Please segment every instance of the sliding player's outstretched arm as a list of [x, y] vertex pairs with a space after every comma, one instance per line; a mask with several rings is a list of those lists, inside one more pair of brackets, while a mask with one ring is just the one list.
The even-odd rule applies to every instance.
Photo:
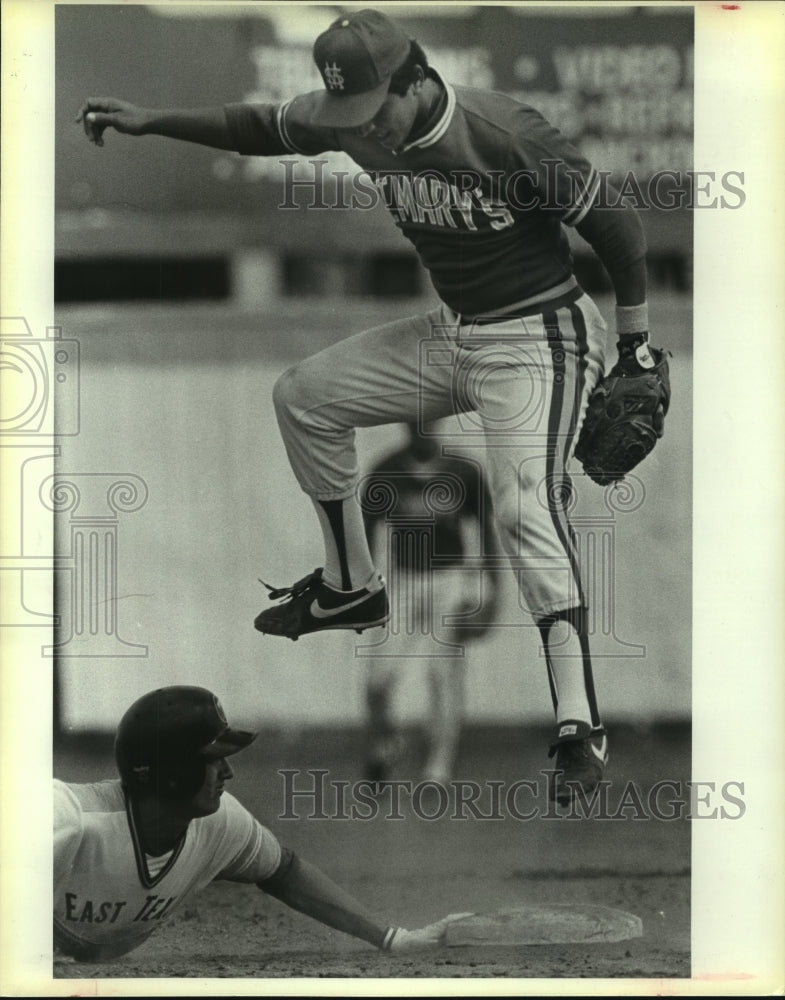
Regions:
[[227, 150], [236, 148], [222, 107], [177, 110], [171, 109], [148, 109], [112, 97], [90, 97], [85, 100], [78, 112], [76, 122], [81, 123], [89, 140], [99, 147], [104, 145], [103, 132], [110, 127], [121, 133], [134, 136], [147, 135], [157, 135]]
[[451, 914], [432, 924], [411, 931], [404, 928], [382, 923], [351, 895], [333, 881], [317, 867], [285, 848], [281, 865], [274, 875], [258, 883], [260, 888], [292, 908], [318, 921], [349, 935], [359, 938], [384, 951], [399, 953], [439, 947], [443, 944], [448, 923], [470, 915], [464, 912]]

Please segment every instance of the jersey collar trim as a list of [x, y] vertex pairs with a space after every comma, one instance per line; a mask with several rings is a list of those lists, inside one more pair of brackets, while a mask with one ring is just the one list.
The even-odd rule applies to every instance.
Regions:
[[144, 888], [152, 888], [162, 881], [172, 868], [180, 854], [185, 843], [187, 829], [183, 834], [174, 848], [168, 861], [157, 875], [152, 876], [149, 871], [144, 850], [142, 846], [136, 822], [134, 803], [132, 798], [126, 792], [125, 797], [126, 811], [136, 862], [139, 878]]
[[414, 148], [428, 148], [440, 140], [446, 132], [450, 125], [456, 108], [456, 95], [453, 87], [442, 78], [438, 72], [431, 67], [431, 71], [444, 88], [447, 94], [447, 102], [443, 113], [428, 133], [412, 142], [403, 146], [400, 152], [405, 152]]

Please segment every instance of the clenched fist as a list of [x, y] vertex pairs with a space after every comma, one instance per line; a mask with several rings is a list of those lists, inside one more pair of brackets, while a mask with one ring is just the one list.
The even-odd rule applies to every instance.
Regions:
[[89, 140], [99, 147], [104, 145], [103, 132], [109, 126], [119, 132], [131, 135], [140, 135], [144, 133], [148, 120], [148, 114], [146, 110], [130, 103], [112, 98], [88, 98], [80, 108], [76, 118], [77, 123], [82, 123], [85, 133]]

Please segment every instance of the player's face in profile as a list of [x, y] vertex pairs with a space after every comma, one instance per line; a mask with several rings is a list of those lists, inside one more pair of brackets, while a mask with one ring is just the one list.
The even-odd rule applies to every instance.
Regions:
[[404, 95], [390, 94], [373, 119], [369, 122], [356, 128], [356, 133], [364, 137], [370, 136], [386, 149], [396, 151], [404, 145], [412, 129], [419, 107], [418, 88], [412, 84]]
[[233, 777], [233, 771], [225, 757], [206, 762], [205, 778], [201, 788], [192, 799], [192, 805], [194, 816], [203, 816], [210, 815], [218, 810], [225, 783]]

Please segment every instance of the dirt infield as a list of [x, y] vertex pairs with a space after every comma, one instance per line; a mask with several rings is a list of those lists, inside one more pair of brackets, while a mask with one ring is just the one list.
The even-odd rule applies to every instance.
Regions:
[[[554, 818], [540, 800], [519, 795], [509, 810], [502, 795], [499, 819], [481, 819], [456, 806], [455, 787], [450, 785], [450, 802], [440, 819], [424, 819], [439, 813], [441, 800], [399, 793], [400, 810], [392, 809], [392, 797], [380, 797], [379, 815], [369, 820], [341, 820], [330, 782], [359, 779], [359, 741], [351, 734], [310, 734], [288, 743], [268, 734], [239, 759], [232, 790], [288, 845], [315, 862], [370, 907], [391, 921], [414, 928], [451, 912], [485, 912], [522, 903], [588, 902], [618, 907], [642, 918], [643, 937], [624, 942], [586, 946], [458, 947], [393, 959], [293, 912], [252, 887], [214, 883], [135, 952], [112, 963], [92, 965], [55, 960], [55, 979], [154, 978], [479, 978], [688, 978], [690, 974], [690, 826], [684, 809], [679, 819], [663, 819], [675, 799], [673, 791], [659, 797], [660, 816], [643, 817], [635, 802], [649, 803], [655, 782], [667, 779], [685, 790], [689, 774], [689, 736], [686, 727], [615, 730], [605, 818]], [[473, 782], [501, 781], [505, 791], [523, 777], [544, 781], [537, 772], [547, 767], [542, 733], [517, 734], [503, 729], [481, 733], [466, 732], [459, 777]], [[58, 754], [55, 774], [74, 781], [111, 775], [111, 761], [105, 751], [87, 760], [68, 752]], [[327, 819], [308, 819], [317, 809], [312, 796], [301, 796], [290, 810], [280, 769], [295, 771], [292, 787], [300, 791], [316, 788], [310, 770], [326, 770], [322, 809]], [[416, 743], [395, 777], [404, 782], [410, 774], [416, 789]], [[495, 811], [486, 797], [477, 801], [477, 812], [487, 816]], [[517, 814], [538, 813], [523, 821]], [[298, 819], [280, 818], [295, 811]]]

